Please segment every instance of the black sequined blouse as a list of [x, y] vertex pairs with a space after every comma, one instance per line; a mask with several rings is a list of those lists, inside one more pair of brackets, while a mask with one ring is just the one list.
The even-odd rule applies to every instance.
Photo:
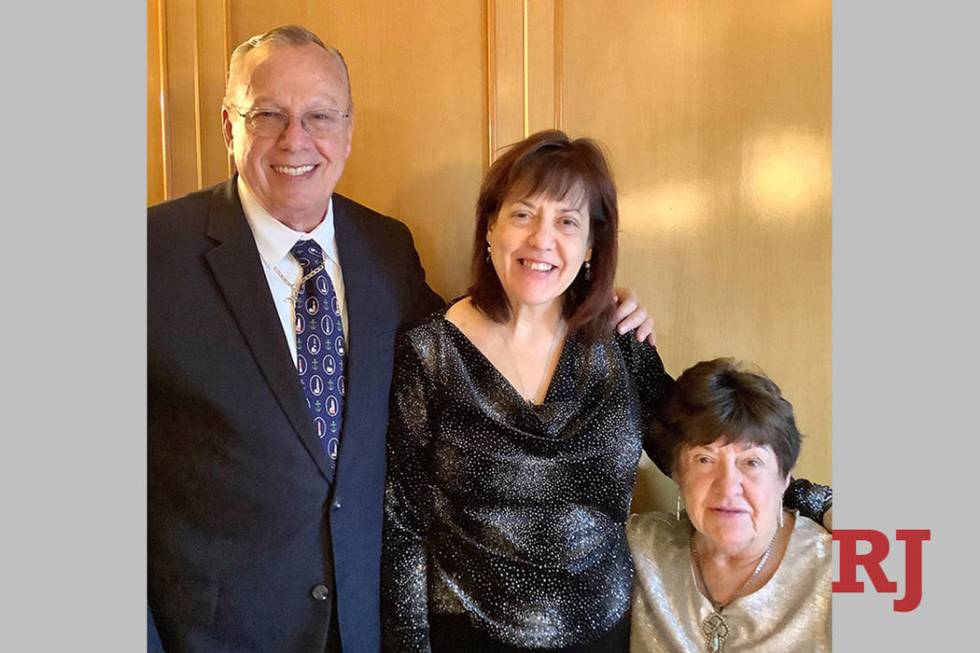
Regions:
[[543, 404], [531, 405], [445, 316], [444, 309], [399, 337], [396, 352], [388, 449], [382, 596], [386, 651], [429, 651], [428, 614], [465, 615], [472, 627], [505, 644], [522, 648], [556, 648], [591, 642], [611, 629], [628, 612], [633, 568], [624, 532], [642, 442], [660, 411], [666, 389], [672, 384], [655, 349], [625, 334], [588, 346], [574, 336], [566, 341]]

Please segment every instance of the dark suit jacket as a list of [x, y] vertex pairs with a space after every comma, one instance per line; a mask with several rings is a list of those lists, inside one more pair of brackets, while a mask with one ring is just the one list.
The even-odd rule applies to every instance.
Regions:
[[335, 608], [344, 652], [379, 650], [379, 577], [389, 391], [396, 329], [440, 307], [441, 299], [428, 287], [407, 227], [335, 194], [334, 219], [349, 320], [346, 404], [336, 478], [331, 478], [312, 423], [255, 245], [232, 181], [149, 209], [148, 254], [148, 561], [149, 605], [167, 651], [324, 651], [332, 612]]

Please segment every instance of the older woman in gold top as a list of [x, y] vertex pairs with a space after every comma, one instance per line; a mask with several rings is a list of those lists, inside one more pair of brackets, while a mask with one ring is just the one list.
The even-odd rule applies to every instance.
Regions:
[[832, 548], [830, 535], [818, 525], [784, 509], [782, 499], [800, 450], [801, 436], [796, 427], [791, 406], [771, 380], [726, 358], [697, 364], [680, 376], [667, 407], [667, 426], [660, 443], [687, 511], [673, 515], [650, 513], [633, 516], [628, 527], [628, 539], [635, 563], [631, 635], [632, 651], [699, 651], [735, 653], [745, 651], [830, 651], [831, 641], [831, 608]]

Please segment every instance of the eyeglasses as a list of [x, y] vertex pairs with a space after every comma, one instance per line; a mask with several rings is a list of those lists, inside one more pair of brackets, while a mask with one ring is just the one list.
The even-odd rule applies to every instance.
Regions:
[[[255, 108], [242, 110], [246, 108], [230, 105], [245, 121], [246, 129], [257, 136], [264, 137], [277, 137], [286, 129], [290, 120], [290, 114], [273, 109]], [[309, 111], [301, 115], [300, 122], [305, 131], [315, 138], [327, 137], [338, 132], [346, 119], [351, 115], [350, 110], [343, 112], [336, 109], [323, 108]]]

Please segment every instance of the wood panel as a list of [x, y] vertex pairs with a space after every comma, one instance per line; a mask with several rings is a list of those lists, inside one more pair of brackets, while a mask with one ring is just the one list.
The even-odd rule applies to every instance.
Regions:
[[164, 166], [163, 102], [166, 96], [164, 83], [161, 51], [163, 36], [162, 31], [163, 23], [160, 19], [161, 0], [147, 0], [147, 149], [147, 181], [146, 188], [147, 204], [152, 205], [165, 200], [167, 196], [166, 181]]
[[227, 4], [212, 0], [198, 0], [196, 8], [196, 96], [197, 126], [199, 137], [197, 142], [199, 171], [202, 186], [210, 186], [228, 178], [234, 168], [231, 159], [227, 153], [220, 125], [220, 118], [225, 80], [230, 52], [237, 43], [229, 43], [226, 27], [227, 21]]
[[[220, 130], [220, 112], [229, 47], [227, 39], [225, 3], [209, 0], [155, 0], [162, 21], [157, 27], [156, 39], [159, 44], [159, 73], [148, 73], [148, 84], [155, 84], [160, 94], [162, 143], [148, 142], [148, 155], [162, 159], [164, 197], [156, 199], [174, 198], [228, 178], [231, 167]], [[151, 166], [148, 173], [154, 173], [156, 169]]]
[[495, 49], [491, 63], [494, 68], [496, 77], [495, 94], [495, 112], [491, 117], [496, 138], [492, 155], [494, 159], [508, 146], [523, 139], [528, 132], [525, 110], [529, 109], [525, 96], [526, 62], [525, 56], [526, 20], [525, 3], [521, 0], [489, 0], [495, 7]]
[[199, 146], [200, 130], [198, 109], [197, 28], [196, 5], [195, 0], [161, 0], [166, 22], [164, 30], [164, 63], [166, 67], [167, 89], [165, 124], [167, 191], [170, 197], [176, 197], [200, 188], [203, 184], [200, 173]]
[[493, 30], [494, 37], [489, 62], [496, 82], [491, 90], [493, 109], [491, 113], [494, 158], [506, 147], [537, 131], [556, 127], [556, 90], [559, 84], [556, 78], [556, 6], [560, 4], [552, 1], [512, 0], [489, 0], [490, 12], [494, 23], [487, 28]]
[[528, 133], [555, 128], [555, 92], [556, 88], [555, 47], [555, 9], [557, 3], [552, 1], [540, 2], [525, 0], [525, 6], [527, 14], [526, 67], [526, 74], [528, 86]]
[[[564, 123], [570, 134], [595, 136], [609, 148], [620, 191], [622, 217], [620, 283], [634, 288], [656, 314], [659, 344], [669, 369], [675, 373], [698, 361], [726, 354], [753, 361], [776, 380], [794, 405], [801, 430], [807, 435], [798, 473], [827, 483], [831, 477], [831, 12], [828, 0], [722, 2], [679, 0], [654, 3], [626, 0], [614, 3], [565, 2]], [[648, 467], [642, 473], [636, 503], [667, 508], [675, 496], [670, 482]]]

